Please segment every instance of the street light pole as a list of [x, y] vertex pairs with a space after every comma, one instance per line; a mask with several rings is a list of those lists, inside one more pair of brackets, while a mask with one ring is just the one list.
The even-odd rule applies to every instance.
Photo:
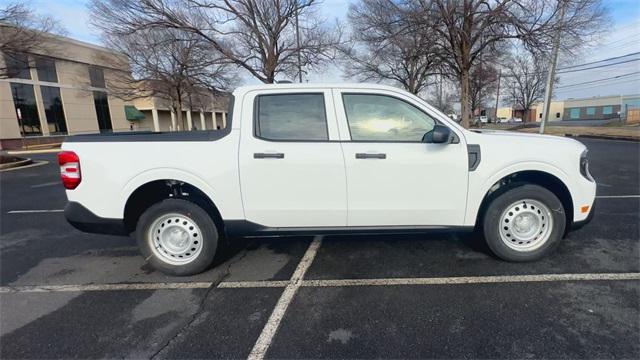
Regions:
[[[555, 35], [553, 47], [553, 52], [550, 61], [549, 70], [546, 84], [544, 104], [543, 108], [543, 112], [539, 131], [541, 135], [544, 133], [547, 120], [549, 116], [551, 99], [552, 98], [553, 86], [555, 75], [557, 60], [559, 49], [561, 31], [558, 29]], [[562, 1], [560, 8], [559, 23], [562, 23], [564, 17], [565, 9], [565, 5]]]
[[299, 31], [298, 10], [297, 4], [296, 3], [295, 16], [296, 40], [297, 46], [297, 63], [298, 71], [299, 83], [302, 83], [302, 75], [301, 58], [300, 37]]

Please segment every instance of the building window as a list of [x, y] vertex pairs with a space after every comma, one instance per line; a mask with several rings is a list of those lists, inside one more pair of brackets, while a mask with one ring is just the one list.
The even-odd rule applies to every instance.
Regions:
[[596, 111], [595, 107], [587, 107], [586, 110], [586, 115], [592, 115], [590, 116], [595, 115], [595, 109]]
[[580, 108], [571, 108], [570, 111], [570, 118], [573, 119], [579, 119], [580, 117]]
[[10, 83], [11, 89], [18, 122], [22, 136], [41, 135], [40, 121], [34, 93], [33, 85], [17, 83]]
[[66, 134], [67, 130], [61, 97], [60, 94], [60, 89], [56, 87], [41, 86], [41, 90], [44, 106], [48, 127], [50, 134]]
[[105, 84], [104, 75], [103, 69], [98, 67], [92, 66], [89, 67], [90, 85], [93, 87], [102, 88], [106, 88]]
[[558, 118], [560, 118], [561, 114], [560, 112], [556, 112], [556, 113], [555, 117]]
[[613, 114], [613, 107], [611, 106], [604, 106], [602, 110], [602, 114], [605, 115], [609, 115]]
[[30, 68], [29, 69], [28, 55], [24, 54], [5, 53], [4, 57], [6, 66], [7, 78], [27, 79], [31, 79]]
[[313, 141], [328, 140], [327, 122], [325, 112], [324, 95], [320, 93], [312, 94], [293, 94], [261, 95], [256, 98], [256, 106], [257, 122], [256, 135], [261, 138], [272, 140], [286, 140]]
[[111, 122], [110, 113], [108, 103], [107, 93], [103, 91], [93, 91], [94, 102], [95, 106], [98, 123], [100, 132], [110, 132], [113, 130]]
[[36, 57], [35, 62], [36, 67], [39, 81], [54, 82], [58, 82], [57, 78], [57, 74], [54, 60], [49, 58], [40, 57]]

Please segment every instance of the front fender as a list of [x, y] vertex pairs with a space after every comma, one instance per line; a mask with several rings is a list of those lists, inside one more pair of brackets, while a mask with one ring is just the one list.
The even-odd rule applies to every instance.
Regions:
[[535, 161], [529, 161], [525, 162], [521, 162], [509, 165], [490, 175], [492, 176], [484, 177], [480, 174], [475, 175], [471, 172], [469, 184], [470, 188], [465, 215], [465, 225], [475, 225], [479, 210], [483, 200], [493, 186], [501, 180], [516, 173], [526, 171], [537, 171], [549, 174], [559, 179], [569, 189], [572, 199], [575, 199], [572, 189], [570, 176], [566, 172], [555, 166], [547, 163]]

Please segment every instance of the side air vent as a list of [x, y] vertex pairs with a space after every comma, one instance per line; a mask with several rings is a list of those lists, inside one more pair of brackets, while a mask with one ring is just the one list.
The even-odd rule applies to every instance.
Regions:
[[467, 144], [468, 154], [468, 161], [469, 171], [473, 171], [477, 168], [481, 161], [481, 152], [480, 145], [476, 144]]

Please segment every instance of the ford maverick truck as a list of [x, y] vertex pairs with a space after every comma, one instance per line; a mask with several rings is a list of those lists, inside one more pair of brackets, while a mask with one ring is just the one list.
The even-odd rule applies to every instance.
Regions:
[[508, 261], [522, 262], [538, 259], [556, 247], [567, 232], [587, 222], [593, 213], [596, 185], [589, 172], [586, 147], [578, 141], [561, 137], [510, 132], [466, 130], [420, 98], [393, 87], [367, 84], [281, 84], [240, 87], [232, 94], [227, 126], [222, 130], [68, 136], [58, 160], [68, 200], [64, 215], [73, 226], [86, 232], [127, 235], [135, 234], [142, 255], [157, 269], [173, 275], [191, 275], [207, 269], [222, 240], [236, 237], [360, 233], [404, 233], [437, 229], [476, 230], [498, 257]]

